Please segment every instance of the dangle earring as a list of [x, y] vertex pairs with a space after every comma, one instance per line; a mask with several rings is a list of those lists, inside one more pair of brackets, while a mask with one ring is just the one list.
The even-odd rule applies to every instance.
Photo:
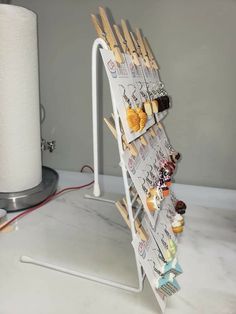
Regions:
[[162, 165], [161, 169], [160, 170], [161, 173], [165, 183], [168, 188], [170, 187], [172, 183], [171, 181], [171, 177], [173, 174], [173, 166], [172, 168], [168, 161], [165, 160]]
[[159, 186], [163, 193], [164, 197], [170, 196], [168, 195], [170, 194], [169, 187], [166, 185], [164, 177], [162, 170], [163, 169], [160, 169], [159, 174]]
[[170, 250], [169, 251], [169, 246], [167, 244], [164, 239], [164, 235], [162, 233], [162, 236], [161, 240], [163, 247], [164, 245], [165, 251], [165, 259], [168, 263], [169, 262], [173, 259], [173, 256]]
[[172, 255], [172, 257], [175, 257], [177, 251], [177, 247], [174, 241], [173, 241], [169, 232], [167, 229], [167, 227], [165, 224], [164, 231], [165, 233], [168, 238], [168, 249]]
[[154, 90], [150, 91], [149, 86], [149, 84], [147, 84], [147, 88], [150, 99], [153, 99], [151, 100], [152, 112], [154, 113], [158, 113], [158, 102], [156, 98], [155, 100], [155, 95]]
[[139, 81], [138, 83], [140, 84], [139, 91], [141, 96], [143, 97], [144, 101], [144, 108], [147, 115], [150, 116], [152, 115], [152, 111], [151, 102], [149, 101], [147, 96], [142, 89], [143, 88], [143, 84]]
[[146, 124], [147, 120], [147, 114], [143, 111], [144, 110], [137, 105], [138, 98], [135, 96], [136, 88], [133, 84], [129, 84], [128, 86], [130, 86], [134, 87], [134, 90], [132, 94], [132, 98], [135, 104], [136, 104], [135, 106], [135, 110], [139, 117], [140, 118], [139, 131], [142, 131], [144, 128]]
[[166, 92], [164, 88], [164, 85], [161, 81], [158, 91], [159, 96], [155, 99], [157, 103], [158, 111], [159, 112], [161, 112], [167, 110], [170, 106], [170, 99]]
[[136, 111], [132, 108], [132, 104], [131, 104], [130, 100], [125, 93], [125, 88], [124, 86], [120, 84], [120, 88], [121, 86], [123, 90], [123, 95], [122, 95], [125, 102], [126, 113], [127, 117], [127, 122], [130, 129], [135, 132], [139, 131], [140, 127], [140, 118]]
[[[143, 180], [142, 187], [143, 190], [146, 194], [146, 204], [148, 208], [151, 212], [153, 212], [157, 210], [160, 210], [160, 206], [161, 202], [163, 199], [163, 195], [161, 190], [155, 187], [150, 187], [148, 190], [145, 185], [145, 181], [149, 182], [146, 180], [148, 179], [140, 178]], [[150, 182], [152, 181], [149, 178]]]

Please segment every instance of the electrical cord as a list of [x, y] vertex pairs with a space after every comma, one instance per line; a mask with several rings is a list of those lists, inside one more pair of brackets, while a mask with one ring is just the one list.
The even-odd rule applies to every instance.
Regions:
[[[88, 187], [94, 183], [94, 181], [92, 181], [88, 183], [80, 186], [75, 186], [63, 188], [63, 189], [58, 191], [51, 195], [42, 202], [34, 207], [30, 208], [19, 214], [13, 218], [0, 225], [0, 231], [1, 231], [14, 222], [20, 218], [21, 218], [38, 209], [52, 200], [56, 198], [62, 194], [66, 192], [83, 189], [83, 188]], [[92, 167], [88, 165], [84, 165], [81, 169], [80, 173], [81, 171], [82, 173], [84, 169], [87, 168], [94, 172]]]

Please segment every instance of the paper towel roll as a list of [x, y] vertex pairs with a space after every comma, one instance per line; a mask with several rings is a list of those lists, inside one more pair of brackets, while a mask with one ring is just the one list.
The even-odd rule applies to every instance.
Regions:
[[38, 67], [37, 32], [37, 18], [35, 13], [24, 8], [12, 5], [0, 4], [0, 192], [17, 192], [32, 188], [39, 184], [42, 179], [40, 122], [39, 107], [39, 90]]

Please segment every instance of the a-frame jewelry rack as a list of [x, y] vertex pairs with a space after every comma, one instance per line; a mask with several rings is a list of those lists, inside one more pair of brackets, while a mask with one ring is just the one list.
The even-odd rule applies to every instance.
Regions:
[[[165, 184], [161, 188], [163, 188], [163, 196], [167, 197], [164, 211], [157, 203], [157, 198], [161, 199], [159, 194], [151, 195], [151, 206], [149, 199], [141, 200], [141, 194], [130, 172], [125, 155], [128, 151], [132, 155], [132, 141], [136, 140], [143, 145], [147, 133], [154, 133], [153, 137], [157, 135], [152, 127], [155, 123], [152, 110], [155, 114], [158, 131], [163, 135], [163, 127], [158, 123], [167, 113], [168, 108], [162, 101], [168, 97], [163, 90], [163, 85], [159, 78], [158, 67], [153, 56], [140, 32], [136, 33], [137, 39], [129, 32], [125, 21], [121, 21], [126, 40], [123, 39], [118, 27], [115, 28], [123, 50], [123, 56], [115, 38], [104, 9], [99, 8], [105, 32], [102, 30], [96, 17], [92, 15], [94, 25], [99, 37], [94, 41], [92, 51], [92, 99], [93, 121], [93, 144], [94, 166], [94, 186], [93, 195], [85, 195], [86, 198], [107, 202], [115, 203], [131, 230], [132, 242], [134, 249], [138, 280], [138, 287], [134, 287], [84, 273], [78, 272], [32, 259], [26, 256], [21, 257], [21, 261], [38, 265], [110, 286], [132, 292], [142, 292], [144, 279], [146, 274], [162, 311], [165, 309], [167, 297], [178, 291], [180, 287], [175, 279], [177, 275], [181, 274], [182, 270], [176, 259], [176, 248], [172, 219], [176, 214], [174, 206], [175, 200], [173, 195], [164, 195], [164, 190], [169, 190]], [[125, 195], [125, 214], [123, 204], [102, 197], [99, 180], [99, 136], [98, 127], [99, 123], [98, 84], [100, 76], [98, 64], [100, 50], [107, 68], [111, 60], [115, 58], [114, 62], [122, 64], [124, 59], [132, 78], [131, 64], [150, 67], [156, 75], [155, 79], [160, 86], [157, 105], [153, 104], [156, 100], [150, 97], [148, 83], [145, 79], [145, 71], [141, 70], [146, 86], [147, 98], [140, 93], [144, 99], [144, 107], [147, 115], [151, 116], [146, 122], [146, 129], [140, 128], [138, 134], [127, 133], [125, 137], [120, 123], [126, 123], [118, 107], [120, 103], [119, 96], [113, 88], [109, 77], [109, 79], [113, 110], [114, 126], [112, 130], [117, 138]], [[168, 141], [164, 145], [168, 151], [168, 156], [177, 160], [172, 160], [173, 165], [179, 158], [179, 154], [173, 151]], [[173, 221], [176, 233], [182, 232], [184, 221], [180, 216], [182, 223]], [[139, 214], [143, 213], [145, 208], [145, 215], [141, 215], [143, 226], [137, 223]], [[141, 202], [137, 207], [133, 206], [137, 199]], [[168, 224], [172, 229], [168, 229], [164, 218], [168, 219]], [[159, 193], [158, 186], [154, 185], [155, 193]], [[133, 58], [129, 65], [126, 58]], [[141, 65], [136, 63], [140, 63], [139, 56], [142, 56]], [[168, 246], [164, 239], [168, 237]], [[154, 222], [148, 219], [146, 217], [153, 218]], [[159, 264], [157, 269], [154, 260]], [[159, 177], [160, 185], [163, 179]], [[151, 253], [154, 246], [156, 251]], [[106, 56], [110, 58], [107, 63]], [[152, 114], [147, 114], [150, 109]], [[165, 213], [165, 218], [160, 214]], [[162, 216], [159, 220], [157, 215]], [[149, 212], [152, 211], [153, 217]], [[157, 228], [158, 220], [160, 223]]]

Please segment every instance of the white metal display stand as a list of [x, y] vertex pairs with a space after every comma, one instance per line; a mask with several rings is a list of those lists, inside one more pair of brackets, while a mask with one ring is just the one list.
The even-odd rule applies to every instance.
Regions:
[[[84, 196], [92, 199], [96, 199], [102, 201], [110, 201], [98, 197], [101, 193], [99, 183], [99, 166], [98, 157], [99, 153], [98, 146], [98, 90], [97, 86], [98, 78], [98, 68], [99, 48], [108, 49], [107, 45], [104, 40], [98, 38], [94, 41], [92, 49], [92, 95], [93, 117], [93, 141], [94, 163], [94, 196]], [[61, 272], [99, 283], [128, 291], [137, 293], [142, 291], [143, 287], [143, 283], [145, 276], [139, 263], [137, 259], [136, 252], [135, 255], [138, 278], [138, 288], [133, 287], [109, 280], [101, 278], [88, 274], [72, 270], [52, 264], [37, 260], [32, 258], [28, 256], [21, 256], [20, 261], [25, 263], [29, 263]], [[127, 171], [122, 161], [121, 160], [121, 165], [128, 208], [128, 211], [131, 229], [132, 239], [134, 238], [135, 234], [135, 229], [134, 222], [135, 220], [133, 215], [131, 198], [129, 192], [129, 185], [128, 180]], [[119, 119], [117, 111], [115, 107], [113, 99], [113, 95], [112, 95], [113, 109], [117, 134], [119, 151], [120, 157], [123, 151], [121, 139], [121, 132], [119, 124]]]
[[[111, 200], [105, 199], [101, 197], [101, 191], [99, 183], [99, 152], [98, 145], [99, 141], [98, 122], [99, 117], [98, 104], [98, 90], [97, 83], [99, 78], [98, 67], [98, 61], [100, 53], [99, 48], [108, 49], [106, 42], [102, 38], [98, 38], [93, 42], [92, 55], [92, 100], [93, 122], [93, 145], [94, 167], [94, 188], [93, 192], [94, 196], [86, 195], [85, 197], [106, 202], [111, 202]], [[128, 179], [128, 173], [122, 160], [123, 147], [122, 145], [121, 132], [118, 113], [115, 104], [113, 97], [112, 89], [110, 88], [113, 107], [113, 111], [117, 135], [118, 146], [120, 158], [120, 166], [121, 166], [126, 198], [131, 230], [132, 240], [136, 233], [134, 224], [135, 220], [132, 208], [132, 200], [130, 194], [130, 187]], [[117, 284], [116, 282], [112, 281], [106, 280], [106, 284], [114, 287], [118, 287], [125, 290], [136, 292], [141, 292], [143, 288], [143, 282], [145, 275], [142, 271], [141, 265], [139, 264], [135, 251], [135, 256], [138, 278], [138, 287], [134, 288], [126, 285]], [[96, 281], [103, 283], [99, 280]], [[136, 212], [135, 216], [138, 214]]]

